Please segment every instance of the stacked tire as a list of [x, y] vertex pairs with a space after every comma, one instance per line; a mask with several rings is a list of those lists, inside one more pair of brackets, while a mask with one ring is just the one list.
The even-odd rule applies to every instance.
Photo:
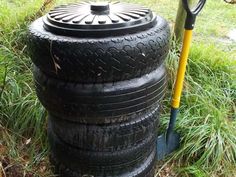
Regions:
[[38, 98], [47, 110], [49, 114], [48, 123], [48, 133], [51, 150], [50, 160], [55, 167], [55, 173], [65, 177], [101, 177], [105, 176], [120, 177], [153, 177], [155, 168], [156, 146], [156, 132], [158, 127], [160, 102], [164, 96], [166, 88], [166, 71], [163, 63], [168, 53], [170, 32], [167, 22], [157, 15], [157, 23], [149, 29], [128, 34], [120, 34], [115, 36], [95, 38], [91, 37], [81, 38], [55, 34], [45, 29], [42, 17], [31, 24], [29, 32], [29, 46], [32, 60], [34, 64], [34, 77]]

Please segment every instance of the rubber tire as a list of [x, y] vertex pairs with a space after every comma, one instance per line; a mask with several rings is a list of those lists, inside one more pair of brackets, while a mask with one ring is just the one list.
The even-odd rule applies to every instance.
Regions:
[[128, 122], [104, 125], [97, 125], [83, 124], [66, 121], [60, 118], [50, 115], [49, 118], [49, 122], [51, 126], [53, 132], [65, 142], [71, 145], [84, 150], [91, 151], [96, 151], [113, 152], [129, 148], [135, 146], [147, 138], [156, 131], [159, 124], [159, 107], [158, 107], [149, 111], [149, 113]]
[[155, 141], [157, 136], [154, 133], [140, 143], [135, 146], [131, 148], [127, 148], [127, 149], [114, 152], [110, 152], [86, 151], [72, 146], [64, 142], [52, 131], [50, 123], [49, 122], [48, 128], [48, 132], [49, 142], [51, 150], [51, 155], [55, 158], [60, 162], [63, 162], [64, 165], [73, 169], [78, 169], [82, 171], [91, 171], [98, 172], [106, 169], [113, 172], [120, 173], [126, 172], [133, 168], [134, 168], [144, 162], [145, 160], [151, 153], [156, 147]]
[[156, 159], [156, 149], [155, 147], [153, 151], [146, 160], [142, 163], [141, 163], [134, 168], [133, 169], [129, 169], [128, 172], [121, 174], [120, 171], [118, 175], [116, 171], [112, 171], [107, 169], [101, 169], [101, 168], [96, 171], [92, 171], [89, 169], [85, 171], [78, 171], [78, 169], [73, 169], [69, 168], [62, 163], [57, 160], [53, 155], [50, 155], [50, 161], [54, 166], [53, 170], [55, 174], [59, 175], [61, 177], [108, 177], [115, 177], [113, 176], [120, 177], [154, 177], [155, 173]]
[[52, 151], [57, 158], [61, 159], [71, 167], [79, 164], [79, 166], [84, 166], [82, 165], [91, 166], [100, 166], [98, 167], [109, 165], [123, 165], [136, 164], [143, 160], [150, 152], [150, 150], [154, 146], [157, 135], [153, 132], [145, 139], [135, 146], [121, 150], [115, 151], [116, 152], [109, 151], [111, 152], [97, 151], [87, 151], [83, 149], [77, 148], [65, 142], [52, 131], [51, 125], [49, 122], [48, 127], [48, 132], [49, 142]]
[[37, 95], [39, 99], [44, 106], [52, 115], [60, 117], [67, 120], [83, 123], [98, 124], [121, 122], [135, 118], [138, 114], [142, 114], [151, 108], [156, 108], [164, 96], [167, 85], [165, 67], [162, 65], [151, 73], [139, 78], [121, 82], [102, 84], [83, 84], [67, 82], [64, 82], [47, 76], [36, 67], [34, 67], [34, 75]]
[[98, 38], [79, 38], [56, 35], [47, 31], [43, 28], [43, 22], [41, 17], [30, 25], [28, 38], [30, 43], [28, 44], [31, 58], [35, 65], [40, 68], [43, 72], [52, 77], [71, 82], [90, 83], [101, 83], [114, 82], [133, 79], [149, 73], [159, 67], [163, 62], [167, 55], [169, 50], [170, 30], [168, 23], [161, 17], [157, 15], [157, 24], [150, 29], [136, 33], [119, 36], [115, 36]]

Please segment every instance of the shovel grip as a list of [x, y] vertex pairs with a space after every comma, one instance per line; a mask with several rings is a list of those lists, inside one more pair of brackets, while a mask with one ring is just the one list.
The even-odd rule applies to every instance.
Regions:
[[187, 17], [185, 23], [185, 29], [188, 30], [192, 30], [194, 27], [197, 15], [198, 15], [204, 6], [206, 2], [206, 0], [199, 0], [199, 1], [196, 6], [192, 9], [190, 9], [190, 4], [189, 6], [188, 0], [182, 0], [183, 6], [187, 13]]

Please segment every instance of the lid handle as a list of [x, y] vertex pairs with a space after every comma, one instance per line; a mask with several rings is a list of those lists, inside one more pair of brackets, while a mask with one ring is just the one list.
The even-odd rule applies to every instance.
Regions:
[[109, 11], [110, 7], [109, 8], [109, 3], [105, 2], [93, 2], [90, 6], [90, 10], [96, 13], [101, 13]]

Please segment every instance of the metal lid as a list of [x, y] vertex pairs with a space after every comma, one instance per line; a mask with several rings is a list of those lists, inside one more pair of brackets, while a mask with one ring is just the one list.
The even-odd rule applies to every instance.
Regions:
[[[114, 35], [124, 33], [131, 33], [140, 30], [144, 30], [153, 26], [156, 22], [156, 16], [152, 12], [152, 11], [144, 7], [135, 4], [131, 4], [118, 2], [80, 2], [82, 3], [77, 3], [59, 6], [50, 11], [44, 18], [44, 26], [46, 30], [56, 33], [66, 35], [81, 36], [85, 37], [90, 36], [97, 36], [95, 37]], [[113, 33], [106, 33], [108, 32], [115, 32]]]

